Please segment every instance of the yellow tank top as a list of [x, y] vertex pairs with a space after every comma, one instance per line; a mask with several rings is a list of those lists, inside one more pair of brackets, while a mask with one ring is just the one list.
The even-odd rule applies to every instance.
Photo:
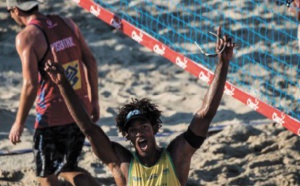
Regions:
[[169, 154], [166, 149], [163, 149], [163, 151], [158, 162], [154, 165], [151, 167], [147, 167], [141, 164], [141, 163], [138, 159], [135, 153], [133, 153], [134, 158], [131, 159], [128, 178], [128, 186], [180, 186], [180, 183], [178, 179], [174, 170], [174, 166], [171, 158]]

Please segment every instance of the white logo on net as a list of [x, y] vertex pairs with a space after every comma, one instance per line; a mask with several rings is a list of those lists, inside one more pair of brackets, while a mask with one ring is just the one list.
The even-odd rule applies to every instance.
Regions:
[[92, 5], [90, 8], [90, 12], [94, 15], [98, 17], [100, 14], [101, 10], [97, 5], [96, 8]]
[[210, 75], [208, 71], [206, 76], [202, 70], [199, 74], [199, 79], [201, 79], [203, 81], [207, 83], [209, 83], [210, 79]]
[[248, 106], [254, 110], [257, 110], [258, 108], [258, 106], [259, 102], [256, 98], [254, 102], [249, 98], [248, 97], [247, 104]]
[[279, 125], [283, 125], [285, 123], [284, 118], [285, 120], [285, 116], [282, 112], [281, 115], [281, 117], [278, 116], [276, 112], [274, 112], [272, 116], [273, 121], [276, 121], [274, 122], [281, 124]]
[[133, 40], [137, 41], [139, 43], [143, 41], [143, 33], [141, 32], [140, 31], [138, 35], [136, 31], [133, 31], [131, 35]]
[[166, 47], [164, 46], [163, 45], [161, 49], [157, 44], [153, 47], [153, 51], [158, 54], [160, 55], [164, 55], [165, 53], [165, 51]]
[[184, 69], [186, 68], [187, 64], [187, 60], [184, 56], [183, 62], [180, 57], [177, 57], [176, 60], [176, 64], [180, 67]]

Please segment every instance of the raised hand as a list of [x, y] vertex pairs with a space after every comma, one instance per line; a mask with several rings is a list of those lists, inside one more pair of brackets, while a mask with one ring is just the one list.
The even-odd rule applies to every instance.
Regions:
[[217, 32], [217, 34], [219, 38], [217, 41], [216, 46], [216, 52], [219, 53], [223, 48], [225, 44], [225, 50], [224, 48], [223, 52], [218, 55], [219, 59], [225, 62], [229, 62], [233, 55], [233, 49], [238, 45], [235, 43], [233, 43], [231, 38], [230, 38], [226, 35], [222, 36], [224, 37], [222, 38], [221, 26], [219, 26]]
[[46, 71], [50, 78], [54, 83], [58, 85], [64, 83], [67, 79], [65, 75], [65, 72], [63, 68], [59, 63], [58, 61], [56, 52], [54, 48], [51, 48], [52, 52], [54, 61], [49, 60], [46, 62], [44, 70]]

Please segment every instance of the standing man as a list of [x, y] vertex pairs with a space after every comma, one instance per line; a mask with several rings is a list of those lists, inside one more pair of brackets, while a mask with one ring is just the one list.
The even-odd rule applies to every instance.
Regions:
[[74, 185], [97, 185], [96, 181], [84, 170], [77, 166], [77, 161], [82, 149], [84, 143], [85, 137], [73, 120], [57, 87], [46, 75], [44, 69], [46, 60], [53, 60], [50, 48], [54, 48], [58, 59], [63, 67], [69, 82], [86, 109], [93, 122], [96, 122], [99, 118], [98, 84], [97, 65], [96, 61], [76, 24], [71, 20], [55, 15], [45, 15], [39, 12], [38, 8], [39, 2], [32, 0], [6, 0], [7, 6], [7, 10], [18, 25], [26, 27], [16, 36], [16, 48], [22, 63], [23, 85], [20, 97], [20, 102], [19, 107], [15, 121], [10, 131], [9, 138], [13, 144], [19, 143], [29, 111], [37, 97], [36, 110], [37, 114], [35, 122], [34, 146], [36, 169], [36, 174], [40, 182], [43, 186], [52, 185], [59, 185], [57, 175], [61, 176]]
[[[182, 186], [186, 185], [189, 173], [191, 160], [193, 155], [201, 146], [207, 135], [210, 124], [219, 106], [223, 93], [227, 75], [230, 60], [233, 54], [233, 50], [236, 45], [226, 35], [222, 39], [218, 39], [216, 47], [219, 59], [216, 68], [213, 80], [198, 111], [194, 115], [186, 132], [179, 135], [165, 148], [159, 147], [156, 142], [155, 135], [161, 126], [161, 112], [155, 104], [151, 103], [148, 99], [134, 100], [120, 108], [116, 120], [117, 126], [119, 130], [133, 145], [135, 149], [133, 153], [116, 142], [112, 142], [100, 127], [94, 124], [85, 110], [71, 86], [66, 79], [64, 72], [58, 61], [55, 50], [53, 50], [54, 62], [47, 61], [45, 69], [52, 81], [57, 84], [70, 112], [80, 129], [86, 136], [91, 143], [94, 152], [97, 157], [109, 167], [117, 185], [122, 186], [128, 185], [133, 186]], [[221, 38], [221, 28], [219, 27], [217, 35]], [[221, 51], [225, 45], [225, 50]]]

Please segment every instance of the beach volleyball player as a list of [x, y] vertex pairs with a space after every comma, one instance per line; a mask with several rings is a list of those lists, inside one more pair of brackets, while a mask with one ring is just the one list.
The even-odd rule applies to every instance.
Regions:
[[[216, 44], [216, 50], [217, 54], [225, 45], [224, 51], [218, 55], [218, 62], [212, 82], [201, 105], [199, 99], [199, 109], [194, 115], [187, 130], [173, 139], [169, 145], [165, 147], [158, 146], [156, 142], [155, 135], [161, 126], [161, 112], [156, 105], [147, 99], [135, 99], [119, 108], [119, 112], [116, 117], [116, 123], [119, 130], [127, 140], [133, 144], [135, 152], [132, 152], [116, 142], [112, 142], [100, 127], [94, 124], [69, 83], [66, 79], [64, 72], [56, 57], [54, 57], [54, 61], [49, 61], [46, 65], [45, 70], [53, 81], [58, 86], [71, 114], [74, 118], [81, 131], [84, 133], [91, 144], [95, 154], [102, 162], [108, 166], [115, 180], [117, 185], [144, 186], [173, 186], [186, 185], [189, 173], [190, 165], [192, 156], [200, 147], [206, 138], [211, 121], [216, 113], [222, 97], [228, 71], [229, 64], [233, 54], [233, 50], [236, 45], [231, 39], [226, 36], [222, 37], [221, 32], [221, 28], [219, 28], [217, 33], [219, 38], [224, 38], [218, 40]], [[56, 56], [54, 49], [52, 54]]]
[[59, 186], [58, 175], [63, 177], [73, 185], [98, 185], [93, 177], [84, 170], [78, 167], [78, 160], [84, 143], [85, 137], [78, 127], [75, 123], [64, 102], [57, 87], [47, 76], [44, 71], [45, 62], [52, 57], [50, 45], [56, 50], [57, 56], [64, 68], [72, 87], [80, 98], [86, 108], [89, 110], [88, 115], [92, 118], [94, 122], [99, 119], [98, 82], [97, 63], [86, 43], [78, 27], [72, 20], [55, 15], [44, 15], [39, 10], [39, 2], [32, 0], [6, 0], [7, 6], [7, 10], [14, 21], [19, 25], [24, 27], [16, 37], [16, 48], [21, 60], [23, 80], [23, 85], [20, 97], [20, 101], [16, 119], [10, 131], [9, 138], [13, 144], [19, 143], [29, 111], [37, 97], [36, 111], [37, 113], [35, 123], [34, 144], [33, 148], [35, 157], [36, 174], [40, 183], [44, 186], [50, 185]]

